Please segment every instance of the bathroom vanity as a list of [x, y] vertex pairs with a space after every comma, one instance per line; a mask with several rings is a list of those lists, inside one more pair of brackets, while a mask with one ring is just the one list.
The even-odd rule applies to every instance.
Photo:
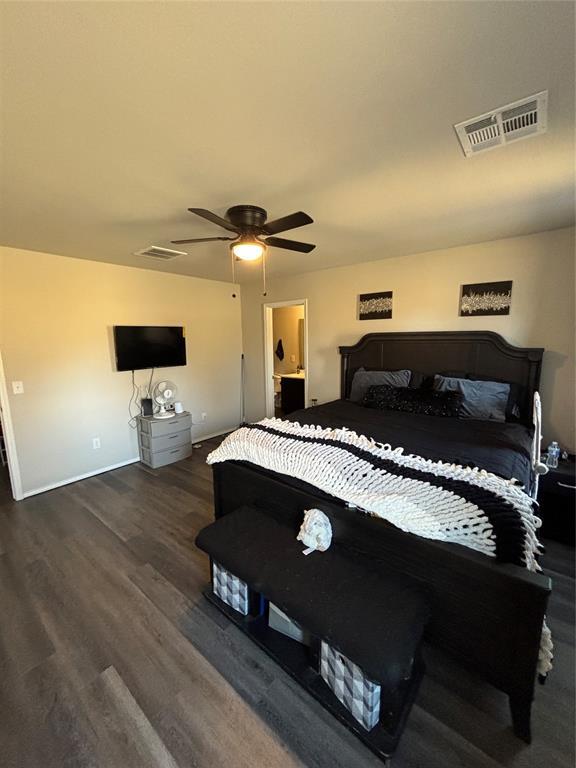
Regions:
[[305, 407], [305, 375], [303, 371], [297, 373], [285, 374], [281, 374], [281, 407], [284, 414], [285, 415]]

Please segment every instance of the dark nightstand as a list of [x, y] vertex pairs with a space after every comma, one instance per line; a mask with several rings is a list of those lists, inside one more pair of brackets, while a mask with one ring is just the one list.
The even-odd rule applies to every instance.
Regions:
[[571, 459], [560, 461], [558, 468], [550, 469], [548, 473], [540, 477], [538, 499], [540, 506], [538, 516], [542, 518], [543, 523], [539, 533], [539, 538], [550, 538], [572, 546], [575, 544], [576, 498], [576, 464], [573, 456]]

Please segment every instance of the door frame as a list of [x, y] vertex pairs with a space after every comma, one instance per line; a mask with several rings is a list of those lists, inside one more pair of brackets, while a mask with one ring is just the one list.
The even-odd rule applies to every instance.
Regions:
[[265, 403], [265, 416], [269, 418], [275, 416], [274, 403], [274, 390], [273, 377], [274, 371], [273, 328], [273, 309], [290, 306], [304, 306], [304, 369], [305, 373], [304, 386], [304, 405], [308, 408], [309, 366], [308, 343], [308, 299], [296, 299], [279, 302], [271, 302], [263, 304], [264, 350]]
[[22, 487], [21, 477], [11, 414], [10, 405], [1, 351], [0, 349], [0, 406], [3, 431], [6, 447], [8, 463], [8, 468], [13, 498], [18, 501], [24, 498]]

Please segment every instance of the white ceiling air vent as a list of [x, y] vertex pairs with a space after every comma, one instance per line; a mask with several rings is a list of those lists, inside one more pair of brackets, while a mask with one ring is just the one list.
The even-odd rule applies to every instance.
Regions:
[[147, 248], [136, 252], [133, 255], [140, 256], [145, 256], [161, 260], [170, 260], [182, 256], [188, 256], [186, 252], [155, 246], [151, 246]]
[[547, 102], [548, 92], [544, 91], [532, 96], [494, 110], [458, 124], [454, 126], [465, 155], [469, 157], [483, 151], [507, 144], [514, 141], [546, 132], [547, 128]]

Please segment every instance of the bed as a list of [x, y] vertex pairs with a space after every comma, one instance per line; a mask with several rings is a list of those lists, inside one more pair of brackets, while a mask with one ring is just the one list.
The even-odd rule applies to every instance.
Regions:
[[506, 423], [457, 419], [440, 419], [436, 416], [399, 412], [372, 410], [347, 400], [336, 400], [319, 406], [290, 413], [289, 419], [304, 424], [316, 424], [324, 427], [338, 425], [344, 425], [360, 434], [366, 434], [380, 442], [402, 447], [408, 452], [423, 456], [432, 460], [442, 460], [467, 466], [476, 466], [507, 478], [515, 478], [528, 488], [532, 485], [531, 449], [532, 445], [532, 429], [521, 423]]
[[[495, 332], [465, 332], [380, 333], [366, 335], [354, 346], [341, 347], [341, 400], [290, 414], [290, 421], [325, 426], [344, 426], [426, 457], [481, 467], [507, 478], [515, 477], [528, 488], [531, 484], [531, 406], [539, 381], [543, 349], [513, 347]], [[530, 712], [534, 691], [542, 625], [551, 587], [549, 578], [519, 565], [500, 562], [462, 546], [421, 538], [359, 512], [311, 485], [261, 468], [248, 462], [228, 461], [214, 465], [215, 517], [228, 514], [246, 503], [297, 525], [305, 508], [316, 507], [323, 510], [331, 519], [334, 540], [343, 546], [377, 559], [383, 571], [406, 574], [426, 582], [434, 594], [433, 617], [427, 632], [428, 643], [440, 648], [509, 696], [512, 718], [516, 734], [530, 740]], [[355, 371], [362, 367], [369, 370], [414, 370], [426, 375], [447, 371], [464, 373], [472, 377], [507, 381], [516, 385], [520, 409], [517, 423], [495, 424], [488, 422], [467, 423], [457, 419], [443, 419], [439, 430], [437, 417], [403, 413], [385, 414], [360, 407], [348, 400]]]

